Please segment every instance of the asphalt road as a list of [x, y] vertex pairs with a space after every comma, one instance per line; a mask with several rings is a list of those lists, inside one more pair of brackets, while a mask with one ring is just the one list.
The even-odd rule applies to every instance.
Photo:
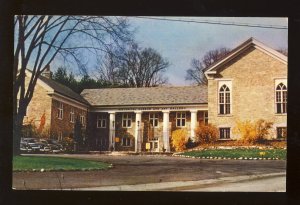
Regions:
[[[132, 185], [154, 183], [162, 183], [182, 181], [194, 181], [216, 179], [227, 177], [246, 176], [261, 175], [275, 173], [284, 173], [286, 169], [286, 161], [280, 160], [213, 160], [201, 159], [183, 158], [167, 156], [146, 156], [137, 155], [121, 156], [101, 155], [97, 154], [91, 155], [52, 155], [50, 156], [65, 157], [80, 158], [103, 161], [113, 164], [113, 168], [108, 170], [95, 171], [71, 172], [17, 172], [13, 173], [13, 187], [17, 189], [67, 189], [86, 188], [121, 185]], [[282, 185], [281, 181], [277, 182]]]

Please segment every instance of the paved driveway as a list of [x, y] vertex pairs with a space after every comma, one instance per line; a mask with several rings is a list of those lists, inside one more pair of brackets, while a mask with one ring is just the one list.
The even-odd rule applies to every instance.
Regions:
[[194, 181], [210, 179], [215, 179], [223, 177], [231, 177], [245, 175], [256, 175], [274, 173], [285, 172], [286, 166], [286, 161], [276, 160], [277, 161], [269, 160], [258, 161], [252, 160], [215, 160], [199, 159], [183, 158], [167, 156], [143, 156], [137, 155], [121, 156], [101, 155], [97, 154], [91, 155], [52, 155], [50, 156], [79, 158], [95, 160], [111, 163], [115, 166], [110, 170], [74, 172], [27, 172], [21, 173], [19, 172], [13, 173], [13, 186], [17, 189], [47, 189], [82, 188], [121, 185], [128, 185], [165, 182], [180, 181]]

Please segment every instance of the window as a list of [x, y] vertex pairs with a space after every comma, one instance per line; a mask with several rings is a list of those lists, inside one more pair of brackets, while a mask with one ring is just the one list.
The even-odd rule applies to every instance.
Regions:
[[208, 112], [204, 112], [204, 121], [205, 125], [208, 125]]
[[287, 113], [287, 89], [286, 85], [285, 85], [282, 83], [280, 83], [276, 88], [276, 113]]
[[74, 108], [71, 108], [70, 115], [70, 122], [74, 123], [75, 121], [75, 117]]
[[83, 112], [80, 116], [80, 122], [83, 127], [85, 127], [85, 117]]
[[224, 84], [220, 89], [219, 92], [219, 114], [230, 114], [230, 90], [228, 86]]
[[286, 138], [287, 134], [287, 128], [285, 127], [277, 127], [277, 137], [278, 139], [282, 139]]
[[154, 127], [158, 127], [158, 113], [151, 113], [150, 112], [149, 117], [150, 126]]
[[122, 127], [127, 128], [131, 127], [132, 118], [131, 115], [132, 114], [124, 113], [122, 117]]
[[121, 143], [122, 146], [131, 146], [131, 139], [127, 137], [123, 137]]
[[59, 132], [58, 139], [58, 141], [62, 141], [63, 139], [63, 133], [61, 132]]
[[58, 113], [58, 119], [63, 119], [63, 103], [61, 102], [59, 102]]
[[220, 135], [220, 139], [230, 139], [230, 128], [220, 128], [219, 130], [220, 134], [219, 132]]
[[184, 112], [177, 112], [176, 115], [176, 126], [179, 127], [185, 127], [186, 121], [186, 113]]
[[106, 120], [104, 116], [97, 116], [97, 128], [106, 128]]

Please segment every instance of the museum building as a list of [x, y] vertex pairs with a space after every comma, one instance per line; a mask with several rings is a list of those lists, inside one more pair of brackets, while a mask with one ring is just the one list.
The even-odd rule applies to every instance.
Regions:
[[[252, 37], [238, 46], [220, 60], [206, 69], [205, 74], [208, 80], [208, 85], [190, 86], [164, 86], [144, 88], [119, 88], [85, 89], [80, 95], [48, 78], [44, 74], [37, 82], [37, 92], [35, 92], [27, 114], [29, 118], [33, 114], [30, 110], [35, 109], [40, 113], [34, 118], [39, 120], [39, 116], [46, 112], [49, 116], [47, 120], [51, 137], [56, 136], [61, 140], [65, 137], [72, 135], [74, 124], [74, 116], [80, 115], [81, 122], [86, 131], [91, 150], [102, 151], [106, 150], [142, 152], [147, 151], [156, 152], [171, 151], [170, 139], [172, 131], [182, 128], [186, 129], [190, 138], [195, 140], [195, 129], [201, 123], [211, 123], [219, 129], [219, 140], [233, 140], [240, 137], [233, 133], [233, 129], [238, 121], [243, 121], [247, 120], [254, 121], [261, 119], [273, 122], [273, 127], [270, 134], [271, 138], [283, 139], [286, 135], [287, 109], [287, 57], [253, 38]], [[36, 103], [47, 98], [47, 104]]]

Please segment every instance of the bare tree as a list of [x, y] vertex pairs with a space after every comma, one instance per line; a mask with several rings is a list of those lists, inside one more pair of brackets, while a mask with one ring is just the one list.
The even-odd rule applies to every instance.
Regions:
[[191, 64], [191, 68], [187, 70], [186, 77], [185, 79], [191, 81], [192, 81], [198, 84], [207, 84], [207, 80], [204, 74], [205, 69], [217, 61], [221, 59], [230, 52], [230, 49], [223, 47], [224, 48], [214, 49], [216, 50], [211, 50], [206, 53], [205, 54], [201, 60], [197, 59], [192, 59]]
[[99, 69], [99, 78], [108, 81], [112, 84], [117, 84], [122, 86], [133, 87], [147, 87], [156, 86], [167, 83], [167, 78], [162, 75], [166, 70], [170, 63], [162, 57], [157, 51], [151, 48], [147, 48], [143, 49], [136, 44], [131, 44], [131, 46], [126, 50], [122, 52], [115, 51], [106, 56], [105, 61]]
[[[82, 60], [81, 55], [83, 49], [96, 55], [100, 52], [105, 52], [109, 46], [113, 44], [119, 46], [125, 41], [130, 41], [130, 32], [128, 28], [128, 23], [126, 18], [114, 17], [92, 16], [38, 16], [18, 15], [14, 17], [15, 39], [14, 56], [13, 79], [13, 102], [14, 136], [14, 154], [19, 154], [20, 132], [22, 127], [23, 119], [26, 114], [27, 107], [31, 100], [37, 80], [41, 74], [57, 56], [61, 56], [67, 61], [75, 61], [79, 68], [85, 68], [85, 64]], [[31, 66], [31, 76], [28, 83], [25, 83], [26, 69]]]

